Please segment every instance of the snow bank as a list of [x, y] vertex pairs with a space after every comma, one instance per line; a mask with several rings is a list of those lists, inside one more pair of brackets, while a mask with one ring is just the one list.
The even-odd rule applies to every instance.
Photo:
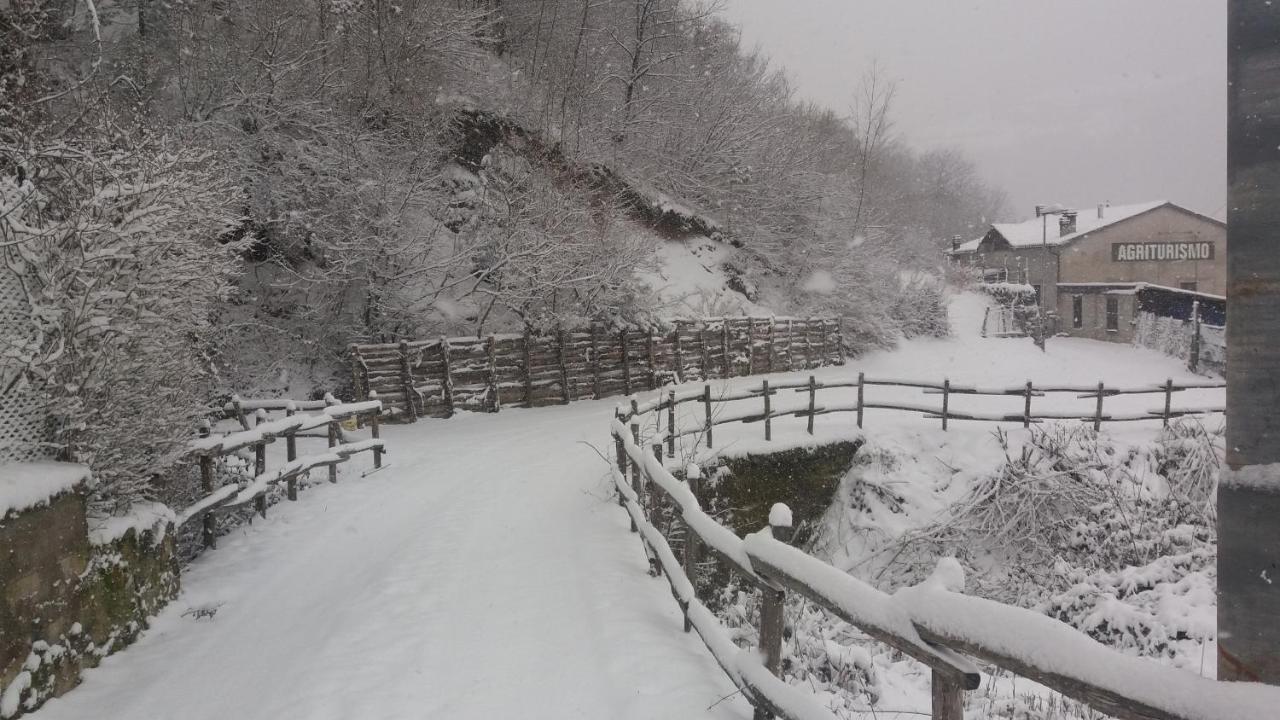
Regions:
[[20, 512], [45, 504], [50, 500], [70, 490], [82, 482], [92, 482], [91, 474], [88, 467], [76, 464], [52, 461], [29, 462], [0, 464], [0, 519], [12, 512]]
[[107, 545], [121, 538], [131, 530], [138, 532], [149, 531], [154, 532], [154, 542], [158, 542], [164, 538], [168, 525], [177, 523], [177, 514], [165, 504], [157, 502], [140, 502], [134, 503], [127, 515], [91, 519], [89, 523], [89, 541], [95, 545]]

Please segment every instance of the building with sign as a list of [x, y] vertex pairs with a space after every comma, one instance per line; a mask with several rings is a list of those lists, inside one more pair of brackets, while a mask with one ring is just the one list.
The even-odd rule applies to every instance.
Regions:
[[[1125, 206], [1102, 204], [1087, 211], [1052, 209], [1025, 223], [995, 224], [981, 237], [965, 243], [955, 242], [949, 254], [953, 262], [978, 269], [984, 280], [1026, 283], [1032, 286], [1043, 310], [1056, 316], [1056, 328], [1066, 334], [1126, 342], [1133, 338], [1138, 314], [1143, 309], [1141, 297], [1161, 297], [1161, 307], [1180, 305], [1169, 302], [1168, 297], [1183, 297], [1189, 306], [1199, 300], [1216, 305], [1223, 304], [1226, 290], [1226, 224], [1169, 202], [1159, 201]], [[1158, 289], [1160, 293], [1139, 293], [1144, 289]]]

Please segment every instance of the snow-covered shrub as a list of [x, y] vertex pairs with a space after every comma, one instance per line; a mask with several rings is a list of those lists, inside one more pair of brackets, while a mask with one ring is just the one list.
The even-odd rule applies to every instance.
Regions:
[[1028, 284], [1018, 283], [998, 282], [1000, 283], [981, 283], [976, 286], [979, 290], [995, 299], [1001, 305], [1011, 307], [1025, 305], [1033, 305], [1036, 301], [1035, 288]]
[[897, 328], [905, 338], [920, 337], [947, 337], [950, 333], [947, 308], [948, 304], [944, 286], [933, 277], [920, 274], [914, 274], [900, 281], [898, 291], [887, 310]]
[[153, 481], [169, 471], [207, 409], [212, 376], [206, 353], [221, 331], [212, 321], [214, 306], [229, 296], [243, 244], [226, 238], [236, 219], [225, 209], [231, 193], [216, 157], [173, 141], [159, 139], [136, 145], [95, 146], [58, 144], [30, 147], [0, 146], [0, 166], [21, 167], [26, 178], [0, 177], [0, 245], [5, 263], [25, 279], [31, 310], [29, 326], [21, 336], [0, 338], [0, 357], [19, 366], [47, 400], [47, 414], [57, 421], [55, 440], [64, 456], [90, 465], [99, 481], [95, 497], [98, 504], [126, 503], [153, 493]]

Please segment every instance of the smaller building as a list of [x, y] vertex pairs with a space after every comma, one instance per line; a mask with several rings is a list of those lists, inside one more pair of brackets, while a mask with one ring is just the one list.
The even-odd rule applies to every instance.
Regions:
[[1059, 308], [1056, 328], [1059, 333], [1094, 339], [1128, 343], [1134, 342], [1141, 314], [1148, 313], [1156, 317], [1190, 321], [1198, 315], [1200, 321], [1211, 326], [1224, 326], [1226, 321], [1226, 300], [1224, 296], [1142, 283], [1063, 283], [1058, 285]]

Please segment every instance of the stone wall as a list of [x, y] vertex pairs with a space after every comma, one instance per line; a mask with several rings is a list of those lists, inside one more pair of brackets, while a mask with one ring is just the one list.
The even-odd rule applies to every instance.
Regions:
[[0, 718], [14, 718], [77, 686], [83, 668], [95, 666], [103, 657], [130, 644], [147, 625], [147, 620], [177, 594], [179, 578], [172, 528], [166, 519], [150, 527], [131, 527], [113, 537], [91, 540], [86, 514], [86, 486], [81, 484], [29, 509], [8, 511], [0, 521]]

